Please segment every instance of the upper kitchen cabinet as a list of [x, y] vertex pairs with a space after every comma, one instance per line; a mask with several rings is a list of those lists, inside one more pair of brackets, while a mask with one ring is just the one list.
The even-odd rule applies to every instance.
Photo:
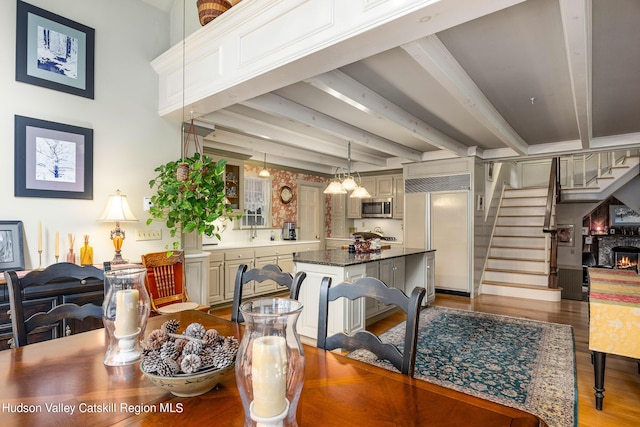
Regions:
[[392, 197], [394, 188], [393, 183], [393, 176], [387, 175], [388, 176], [370, 177], [366, 177], [362, 178], [362, 186], [364, 186], [372, 197]]
[[233, 215], [238, 215], [243, 213], [244, 206], [244, 161], [240, 159], [232, 158], [211, 152], [205, 149], [205, 154], [209, 156], [216, 161], [223, 159], [226, 160], [225, 173], [224, 177], [225, 181], [225, 188], [226, 196], [229, 202], [228, 205], [233, 211]]

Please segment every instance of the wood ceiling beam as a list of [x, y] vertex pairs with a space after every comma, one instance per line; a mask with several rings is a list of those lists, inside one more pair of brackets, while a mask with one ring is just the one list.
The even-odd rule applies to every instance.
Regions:
[[[230, 128], [235, 129], [240, 133], [251, 135], [266, 140], [272, 140], [281, 142], [288, 145], [302, 148], [311, 151], [321, 153], [325, 153], [336, 158], [346, 159], [348, 154], [347, 145], [347, 141], [340, 139], [341, 144], [321, 139], [305, 134], [287, 128], [226, 109], [205, 115], [206, 119], [212, 123]], [[351, 159], [368, 163], [379, 166], [385, 166], [387, 163], [385, 158], [361, 152], [353, 149]]]
[[591, 147], [592, 133], [592, 100], [591, 83], [592, 55], [591, 43], [592, 33], [592, 9], [591, 0], [560, 0], [559, 3], [565, 43], [567, 54], [573, 100], [582, 148], [587, 149]]
[[[276, 163], [276, 158], [278, 158], [277, 164], [283, 165], [283, 159], [288, 159], [286, 166], [294, 166], [300, 168], [306, 168], [319, 172], [331, 174], [335, 173], [336, 167], [347, 168], [347, 163], [345, 160], [322, 153], [315, 152], [290, 146], [286, 146], [280, 143], [246, 135], [239, 134], [223, 129], [218, 128], [204, 139], [206, 147], [215, 148], [227, 151], [237, 151], [256, 156], [262, 161], [264, 152], [268, 156], [267, 163]], [[239, 147], [242, 151], [238, 150]]]
[[337, 136], [353, 143], [364, 146], [401, 158], [414, 161], [421, 161], [422, 155], [421, 153], [395, 142], [387, 140], [331, 117], [277, 95], [270, 93], [242, 102], [242, 104], [261, 111], [291, 119], [319, 129], [331, 135]]
[[305, 82], [345, 103], [366, 113], [373, 114], [376, 118], [384, 120], [395, 125], [401, 130], [437, 148], [453, 152], [461, 157], [466, 157], [468, 147], [451, 138], [378, 94], [340, 71], [334, 70], [305, 80]]
[[519, 154], [526, 155], [529, 146], [501, 115], [473, 81], [462, 67], [444, 45], [437, 36], [431, 35], [401, 46], [414, 60], [449, 92], [460, 104], [464, 108], [500, 140]]

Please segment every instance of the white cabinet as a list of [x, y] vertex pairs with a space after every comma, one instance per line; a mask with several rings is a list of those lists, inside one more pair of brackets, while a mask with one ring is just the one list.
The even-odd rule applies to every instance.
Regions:
[[[224, 297], [227, 302], [233, 300], [235, 279], [239, 266], [243, 264], [247, 265], [249, 269], [253, 268], [254, 262], [254, 254], [253, 250], [241, 249], [243, 250], [230, 250], [224, 253], [225, 263]], [[249, 296], [255, 294], [251, 282], [245, 285], [243, 292], [243, 296]]]
[[361, 199], [357, 198], [351, 198], [346, 195], [347, 214], [347, 218], [354, 219], [361, 218]]
[[427, 269], [426, 280], [426, 293], [425, 300], [428, 304], [435, 300], [436, 295], [435, 294], [435, 252], [431, 251], [426, 254]]
[[212, 305], [220, 303], [224, 301], [224, 256], [222, 252], [211, 251], [209, 261], [209, 305]]
[[394, 186], [393, 195], [393, 218], [402, 219], [404, 214], [404, 180], [402, 175], [398, 175], [393, 177], [393, 188]]
[[347, 200], [346, 194], [336, 194], [331, 196], [331, 237], [347, 237], [347, 228], [346, 224], [347, 212], [346, 200]]
[[[293, 252], [320, 250], [320, 242], [310, 242], [308, 243], [290, 244], [228, 250], [224, 251], [220, 249], [208, 251], [210, 255], [208, 277], [208, 305], [217, 304], [232, 301], [234, 292], [235, 280], [239, 266], [243, 264], [248, 265], [247, 269], [263, 267], [268, 264], [276, 264], [285, 272], [295, 274], [293, 259]], [[254, 296], [287, 290], [287, 286], [281, 286], [272, 281], [266, 281], [257, 283], [251, 282], [244, 285], [243, 296]]]
[[[396, 288], [404, 292], [405, 290], [405, 258], [403, 257], [386, 259], [370, 264], [378, 264], [378, 276], [371, 276], [378, 278], [388, 286], [391, 287]], [[374, 299], [367, 299], [366, 317], [368, 319], [381, 313], [391, 308], [390, 306], [385, 305]]]

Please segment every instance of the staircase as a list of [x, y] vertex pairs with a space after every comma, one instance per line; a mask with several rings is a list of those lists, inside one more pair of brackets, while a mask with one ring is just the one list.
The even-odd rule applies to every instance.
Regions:
[[640, 173], [640, 150], [627, 150], [610, 152], [583, 154], [566, 156], [562, 158], [562, 168], [564, 172], [561, 198], [563, 202], [579, 202], [600, 201], [606, 199]]
[[543, 231], [545, 209], [547, 198], [547, 188], [533, 188], [515, 189], [507, 188], [504, 192], [495, 227], [481, 284], [481, 293], [556, 302], [561, 300], [561, 289], [548, 289], [549, 265], [549, 238]]

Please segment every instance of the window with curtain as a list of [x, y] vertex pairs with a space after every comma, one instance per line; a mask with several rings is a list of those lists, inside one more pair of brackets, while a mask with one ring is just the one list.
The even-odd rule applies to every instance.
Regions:
[[268, 179], [253, 177], [245, 177], [244, 184], [244, 213], [242, 217], [242, 226], [268, 227], [268, 215], [270, 211], [270, 180]]

